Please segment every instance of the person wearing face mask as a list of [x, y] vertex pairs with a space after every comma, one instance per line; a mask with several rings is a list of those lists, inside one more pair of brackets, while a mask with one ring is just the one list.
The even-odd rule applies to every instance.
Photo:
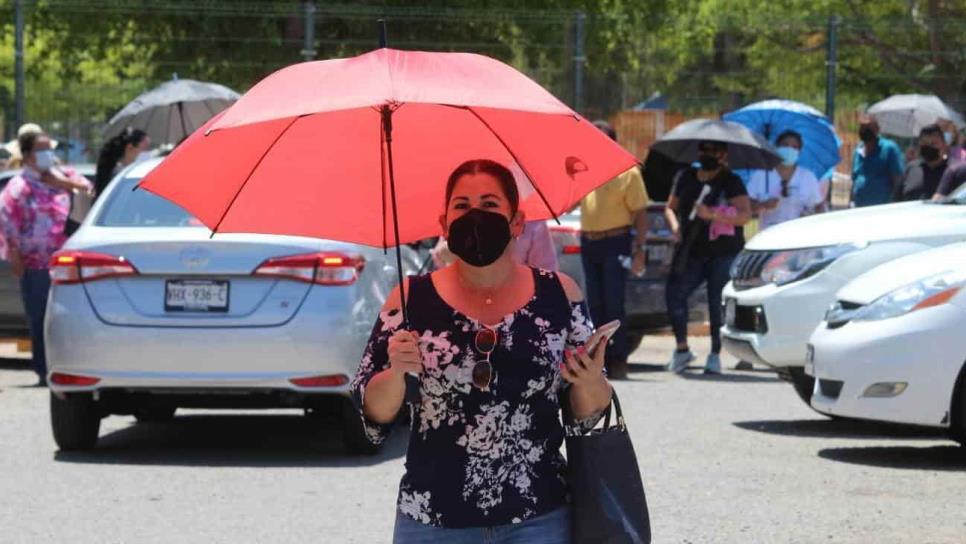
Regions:
[[896, 195], [896, 201], [924, 200], [931, 199], [936, 192], [940, 182], [948, 167], [947, 147], [943, 132], [939, 125], [927, 125], [920, 131], [918, 151], [919, 159], [909, 162]]
[[940, 127], [943, 132], [944, 141], [947, 147], [947, 155], [949, 163], [957, 163], [966, 159], [966, 147], [963, 146], [963, 139], [957, 126], [951, 121], [944, 119], [939, 119], [936, 124]]
[[[55, 140], [50, 139], [51, 147], [50, 154], [51, 160], [49, 164], [43, 162], [44, 169], [41, 173], [41, 181], [46, 184], [59, 189], [86, 194], [92, 190], [91, 182], [71, 168], [60, 165], [53, 151], [57, 146]], [[22, 157], [19, 145], [19, 138], [27, 134], [46, 134], [37, 123], [26, 123], [18, 129], [18, 139], [7, 146], [12, 155], [9, 164], [9, 168], [19, 168], [23, 167]]]
[[610, 403], [611, 389], [603, 371], [606, 344], [589, 354], [584, 345], [593, 329], [580, 288], [566, 275], [524, 266], [514, 259], [510, 241], [521, 234], [525, 221], [513, 175], [507, 167], [490, 160], [471, 160], [457, 167], [448, 179], [440, 227], [456, 260], [452, 265], [423, 276], [412, 276], [404, 282], [409, 322], [404, 326], [399, 287], [390, 294], [377, 320], [351, 388], [371, 443], [382, 444], [405, 400], [405, 375], [419, 374], [420, 401], [413, 406], [405, 473], [399, 488], [393, 543], [495, 542], [570, 543], [570, 518], [564, 460], [559, 451], [564, 437], [558, 395], [567, 394], [576, 420], [569, 431], [586, 433]]
[[778, 151], [783, 161], [773, 171], [757, 170], [751, 175], [747, 189], [751, 199], [752, 211], [759, 216], [759, 230], [764, 230], [774, 225], [820, 211], [825, 203], [817, 177], [808, 169], [797, 165], [799, 156], [804, 144], [802, 137], [799, 133], [790, 130], [781, 133], [776, 141]]
[[5, 259], [10, 263], [12, 272], [20, 281], [21, 293], [31, 335], [33, 368], [39, 378], [38, 386], [46, 384], [47, 367], [44, 346], [43, 327], [50, 281], [48, 268], [51, 257], [66, 241], [65, 227], [70, 207], [70, 197], [67, 191], [48, 185], [41, 180], [43, 174], [55, 165], [49, 137], [42, 133], [27, 133], [18, 138], [23, 160], [23, 171], [9, 181], [0, 194], [0, 226], [4, 239]]
[[720, 329], [722, 325], [722, 291], [728, 280], [732, 262], [744, 246], [743, 226], [751, 219], [751, 203], [743, 181], [727, 167], [727, 144], [715, 141], [698, 142], [698, 168], [692, 167], [682, 171], [677, 177], [665, 211], [666, 220], [677, 242], [670, 275], [666, 287], [666, 302], [677, 345], [667, 369], [680, 374], [695, 357], [689, 346], [687, 332], [689, 314], [688, 298], [704, 282], [707, 286], [710, 319], [711, 350], [704, 367], [706, 375], [721, 373], [720, 354], [721, 348]]
[[120, 170], [133, 163], [150, 157], [151, 140], [143, 130], [127, 127], [121, 133], [107, 141], [102, 148], [97, 163], [95, 179], [95, 194], [98, 198], [104, 191], [109, 183]]
[[903, 152], [895, 142], [879, 135], [879, 126], [874, 117], [863, 115], [860, 119], [859, 135], [861, 142], [854, 151], [852, 166], [852, 199], [855, 206], [860, 207], [890, 203], [901, 180], [904, 168]]

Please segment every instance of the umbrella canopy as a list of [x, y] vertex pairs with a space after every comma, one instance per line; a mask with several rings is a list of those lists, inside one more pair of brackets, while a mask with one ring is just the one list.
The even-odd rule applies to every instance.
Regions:
[[731, 169], [750, 168], [772, 168], [779, 164], [781, 160], [774, 146], [761, 136], [753, 132], [741, 124], [734, 122], [699, 118], [688, 121], [677, 126], [659, 139], [651, 146], [651, 150], [656, 151], [678, 162], [691, 163], [697, 159], [699, 142], [708, 140], [722, 142], [728, 144], [728, 164]]
[[413, 52], [381, 49], [353, 58], [302, 63], [282, 69], [259, 82], [235, 104], [185, 141], [141, 183], [142, 187], [184, 207], [215, 232], [243, 232], [300, 235], [386, 247], [440, 235], [439, 217], [445, 208], [445, 184], [450, 173], [465, 160], [481, 158], [497, 160], [515, 172], [521, 191], [521, 208], [530, 220], [548, 218], [566, 211], [590, 191], [636, 164], [635, 158], [533, 81], [500, 61], [474, 54]]
[[238, 99], [238, 93], [222, 85], [186, 79], [176, 79], [165, 83], [135, 98], [116, 114], [109, 122], [105, 132], [107, 138], [114, 137], [128, 126], [145, 131], [155, 143], [178, 143]]
[[935, 95], [906, 94], [891, 96], [873, 105], [868, 109], [868, 113], [874, 116], [883, 133], [901, 137], [917, 137], [922, 128], [941, 120], [951, 121], [960, 131], [966, 126], [963, 117]]
[[833, 126], [821, 112], [814, 108], [805, 104], [789, 100], [774, 99], [754, 103], [722, 116], [723, 120], [739, 123], [766, 138], [770, 142], [776, 145], [778, 136], [785, 131], [792, 130], [802, 135], [803, 145], [798, 164], [810, 170], [820, 179], [827, 177], [841, 160], [840, 152], [841, 140], [837, 135]]

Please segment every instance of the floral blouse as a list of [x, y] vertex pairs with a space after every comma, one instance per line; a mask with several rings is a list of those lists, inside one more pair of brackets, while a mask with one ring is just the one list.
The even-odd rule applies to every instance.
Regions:
[[39, 173], [30, 168], [25, 168], [21, 174], [12, 178], [0, 193], [0, 228], [2, 232], [0, 239], [0, 258], [9, 259], [8, 251], [11, 246], [19, 249], [27, 269], [47, 269], [51, 256], [64, 245], [67, 238], [64, 229], [70, 209], [70, 196], [68, 192], [45, 184], [41, 181]]
[[[564, 350], [579, 347], [590, 337], [593, 329], [585, 303], [570, 303], [555, 273], [534, 269], [535, 294], [527, 304], [491, 328], [497, 331], [498, 343], [490, 358], [495, 373], [488, 392], [472, 385], [473, 363], [484, 358], [474, 347], [475, 334], [483, 325], [450, 307], [437, 293], [429, 275], [410, 278], [408, 299], [411, 330], [419, 333], [424, 370], [420, 379], [421, 401], [412, 418], [406, 468], [399, 490], [398, 509], [404, 515], [425, 524], [452, 528], [492, 526], [520, 522], [552, 511], [567, 504], [566, 463], [560, 451], [565, 432], [561, 421], [558, 394], [567, 387], [559, 372]], [[394, 310], [379, 315], [352, 387], [357, 406], [361, 408], [366, 386], [372, 376], [388, 367], [387, 340], [402, 324], [401, 312]], [[369, 439], [378, 444], [387, 438], [390, 428], [363, 418]], [[596, 421], [592, 418], [567, 431], [581, 432]]]

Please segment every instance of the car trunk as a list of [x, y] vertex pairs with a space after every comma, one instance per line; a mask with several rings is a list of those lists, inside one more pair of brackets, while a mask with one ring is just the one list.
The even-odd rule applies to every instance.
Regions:
[[137, 275], [110, 278], [84, 283], [84, 289], [96, 313], [106, 323], [126, 326], [201, 327], [272, 326], [285, 323], [295, 315], [312, 285], [306, 282], [252, 275], [256, 268], [270, 258], [309, 253], [319, 250], [302, 245], [285, 245], [274, 242], [208, 239], [206, 231], [188, 233], [182, 240], [161, 237], [164, 241], [144, 241], [143, 230], [138, 242], [121, 242], [85, 247], [85, 251], [124, 257], [138, 271]]

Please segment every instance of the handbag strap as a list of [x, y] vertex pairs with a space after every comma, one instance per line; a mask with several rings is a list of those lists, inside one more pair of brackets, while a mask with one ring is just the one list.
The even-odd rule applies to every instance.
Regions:
[[[626, 423], [617, 393], [612, 389], [611, 401], [604, 412], [603, 431], [610, 430], [612, 412], [616, 414], [616, 426], [622, 430], [626, 430]], [[568, 392], [569, 388], [559, 395], [561, 408], [565, 419], [574, 424], [576, 420], [573, 414]]]

